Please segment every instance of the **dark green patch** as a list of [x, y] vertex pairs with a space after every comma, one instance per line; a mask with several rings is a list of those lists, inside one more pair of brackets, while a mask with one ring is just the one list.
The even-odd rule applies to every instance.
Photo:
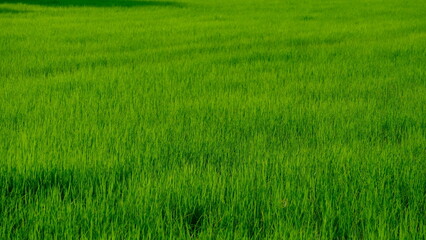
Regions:
[[28, 11], [18, 10], [6, 8], [0, 8], [0, 14], [17, 14], [26, 13], [30, 11]]
[[128, 0], [107, 0], [103, 1], [95, 0], [19, 0], [15, 1], [9, 0], [0, 0], [0, 4], [5, 3], [17, 3], [35, 5], [47, 6], [56, 7], [54, 6], [61, 7], [59, 6], [65, 7], [80, 6], [103, 7], [148, 7], [152, 6], [163, 7], [182, 7], [185, 5], [179, 2], [163, 1], [147, 1], [139, 0], [141, 1], [135, 0], [134, 1]]

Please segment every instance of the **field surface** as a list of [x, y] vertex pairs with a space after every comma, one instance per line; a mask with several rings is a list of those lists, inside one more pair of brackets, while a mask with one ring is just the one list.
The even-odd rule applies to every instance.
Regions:
[[426, 2], [422, 0], [322, 0], [179, 0], [173, 1], [103, 0], [0, 0], [0, 239], [358, 239], [426, 239]]

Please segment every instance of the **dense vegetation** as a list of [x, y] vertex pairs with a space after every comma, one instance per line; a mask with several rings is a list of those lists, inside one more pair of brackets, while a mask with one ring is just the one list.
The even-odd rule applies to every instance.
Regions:
[[380, 0], [303, 0], [182, 0], [178, 2], [114, 0], [0, 0], [0, 239], [39, 239], [116, 238], [173, 239], [180, 238], [217, 239], [426, 239], [426, 5], [424, 1]]

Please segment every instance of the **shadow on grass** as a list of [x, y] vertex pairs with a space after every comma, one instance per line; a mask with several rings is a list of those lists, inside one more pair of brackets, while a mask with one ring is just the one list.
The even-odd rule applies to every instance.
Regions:
[[26, 13], [29, 11], [24, 11], [12, 9], [4, 8], [0, 8], [0, 14], [15, 14]]
[[182, 7], [186, 6], [182, 3], [170, 1], [163, 1], [159, 0], [157, 1], [153, 0], [149, 1], [139, 0], [0, 0], [0, 4], [23, 4], [44, 6], [61, 7], [70, 7], [74, 6], [77, 7], [81, 6], [94, 7], [151, 7], [149, 6], [156, 7], [154, 6], [161, 7]]
[[20, 173], [15, 170], [0, 170], [0, 183], [2, 187], [0, 190], [0, 198], [7, 199], [13, 204], [14, 200], [21, 199], [26, 195], [30, 201], [51, 194], [56, 189], [60, 195], [62, 201], [66, 200], [73, 201], [89, 197], [94, 197], [103, 198], [108, 193], [118, 196], [126, 191], [134, 170], [130, 165], [118, 166], [111, 169], [96, 170], [58, 169], [44, 169], [32, 170], [25, 173]]

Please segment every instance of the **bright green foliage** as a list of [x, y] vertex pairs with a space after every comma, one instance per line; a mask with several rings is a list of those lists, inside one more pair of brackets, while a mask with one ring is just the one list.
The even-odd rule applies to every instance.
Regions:
[[176, 2], [116, 0], [0, 0], [0, 239], [188, 239], [426, 239], [426, 5], [424, 0], [323, 0], [180, 0]]

